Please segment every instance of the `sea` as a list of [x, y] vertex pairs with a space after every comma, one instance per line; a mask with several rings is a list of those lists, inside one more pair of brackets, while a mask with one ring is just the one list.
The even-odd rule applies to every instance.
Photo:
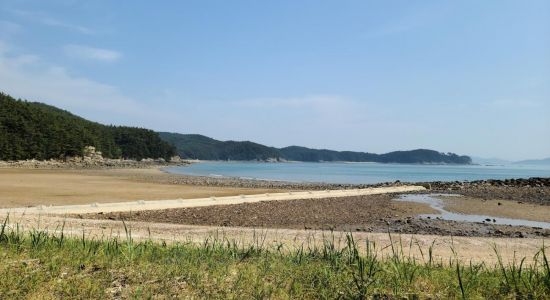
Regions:
[[164, 170], [171, 173], [200, 176], [221, 177], [230, 177], [246, 179], [299, 182], [314, 182], [352, 184], [368, 184], [399, 181], [404, 182], [457, 181], [469, 181], [489, 179], [504, 179], [538, 177], [550, 177], [550, 165], [443, 165], [421, 164], [392, 164], [370, 163], [320, 162], [288, 162], [276, 163], [254, 162], [208, 162], [197, 162], [187, 166], [169, 167]]

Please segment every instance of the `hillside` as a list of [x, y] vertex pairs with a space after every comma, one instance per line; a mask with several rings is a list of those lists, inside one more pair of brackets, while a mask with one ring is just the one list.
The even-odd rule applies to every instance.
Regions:
[[428, 163], [436, 164], [440, 163], [449, 164], [471, 164], [471, 159], [467, 156], [460, 156], [453, 153], [441, 153], [433, 150], [421, 149], [406, 151], [397, 151], [384, 154], [378, 154], [362, 152], [342, 151], [337, 151], [322, 149], [312, 149], [304, 147], [292, 146], [279, 149], [247, 141], [243, 142], [231, 141], [219, 141], [202, 135], [192, 134], [183, 134], [160, 132], [159, 134], [162, 139], [176, 146], [178, 154], [183, 158], [206, 160], [257, 160], [276, 159], [311, 162], [328, 161], [369, 162], [392, 163]]
[[242, 142], [228, 141], [219, 141], [202, 135], [194, 134], [179, 134], [175, 133], [159, 132], [159, 136], [165, 141], [175, 146], [180, 157], [187, 158], [205, 160], [265, 160], [271, 158], [279, 158], [280, 154], [278, 149], [247, 141]]
[[92, 122], [55, 107], [40, 103], [30, 102], [15, 99], [6, 94], [0, 93], [0, 160], [45, 159], [56, 159], [71, 156], [82, 155], [84, 146], [94, 146], [108, 158], [129, 158], [133, 159], [152, 158], [163, 158], [168, 159], [176, 153], [173, 146], [160, 139], [157, 133], [151, 130], [139, 128], [119, 126], [108, 126]]

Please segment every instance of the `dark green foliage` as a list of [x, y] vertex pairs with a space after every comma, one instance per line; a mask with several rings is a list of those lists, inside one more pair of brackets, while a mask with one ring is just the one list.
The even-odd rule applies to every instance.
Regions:
[[229, 141], [219, 141], [205, 136], [194, 134], [183, 134], [160, 132], [159, 134], [162, 139], [174, 145], [178, 151], [178, 155], [183, 158], [187, 158], [205, 160], [265, 160], [269, 158], [279, 158], [280, 154], [278, 149], [247, 141], [243, 142]]
[[460, 156], [456, 154], [452, 153], [443, 153], [432, 150], [424, 149], [416, 149], [418, 150], [402, 151], [396, 151], [384, 154], [379, 155], [379, 162], [386, 162], [409, 163], [438, 163], [461, 164], [471, 164], [471, 158], [468, 156]]
[[250, 142], [220, 141], [202, 135], [190, 134], [183, 134], [160, 132], [160, 137], [164, 140], [175, 145], [179, 155], [184, 158], [188, 158], [206, 160], [265, 160], [268, 158], [283, 159], [293, 161], [318, 162], [323, 161], [331, 162], [336, 161], [361, 162], [400, 163], [435, 163], [458, 164], [471, 164], [471, 159], [467, 156], [459, 156], [453, 153], [441, 153], [433, 150], [421, 149], [406, 151], [397, 151], [384, 154], [378, 154], [362, 152], [342, 151], [337, 151], [322, 149], [312, 149], [304, 147], [292, 146], [279, 149]]
[[15, 99], [0, 92], [0, 160], [43, 159], [56, 159], [71, 156], [82, 155], [84, 146], [95, 146], [97, 150], [102, 152], [103, 156], [109, 158], [117, 158], [121, 157], [137, 159], [148, 158], [163, 158], [168, 159], [175, 153], [173, 147], [159, 138], [158, 134], [153, 131], [139, 128], [108, 126], [86, 120], [68, 112], [46, 104], [29, 102]]
[[360, 152], [342, 151], [342, 152], [330, 150], [322, 149], [312, 149], [304, 147], [294, 146], [281, 148], [281, 152], [286, 159], [296, 161], [338, 161], [361, 162], [373, 162], [377, 161], [378, 154]]
[[131, 127], [117, 127], [111, 126], [110, 129], [114, 138], [115, 144], [120, 148], [122, 157], [125, 158], [141, 159], [146, 158], [162, 158], [169, 159], [170, 157], [175, 155], [175, 148], [170, 144], [162, 140], [157, 133], [151, 130]]
[[471, 164], [471, 158], [467, 156], [459, 156], [453, 153], [441, 153], [433, 150], [423, 149], [404, 151], [396, 151], [383, 154], [378, 154], [362, 152], [323, 150], [312, 149], [295, 146], [292, 146], [280, 149], [282, 155], [285, 159], [297, 161], [336, 161], [359, 162], [399, 163], [434, 163], [457, 164]]

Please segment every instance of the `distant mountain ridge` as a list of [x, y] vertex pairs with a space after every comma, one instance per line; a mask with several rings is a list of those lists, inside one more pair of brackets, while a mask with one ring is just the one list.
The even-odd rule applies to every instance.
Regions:
[[517, 161], [505, 160], [497, 158], [485, 158], [473, 156], [470, 156], [473, 164], [486, 165], [550, 165], [550, 156], [549, 158], [537, 159], [533, 159]]
[[180, 157], [185, 158], [205, 160], [266, 160], [270, 158], [274, 158], [279, 157], [278, 149], [247, 141], [240, 142], [232, 141], [220, 141], [198, 134], [180, 134], [176, 133], [158, 132], [160, 138], [176, 147], [176, 151]]
[[518, 161], [513, 163], [513, 164], [524, 165], [550, 165], [550, 156], [549, 158], [541, 159], [535, 159]]
[[472, 162], [473, 164], [486, 165], [507, 165], [512, 163], [512, 162], [507, 160], [496, 158], [486, 158], [482, 157], [470, 156], [472, 158]]
[[471, 164], [471, 158], [467, 156], [462, 156], [452, 153], [443, 153], [426, 149], [420, 149], [405, 151], [396, 151], [383, 154], [378, 154], [365, 152], [343, 151], [338, 151], [323, 149], [314, 149], [297, 146], [292, 146], [281, 148], [271, 147], [248, 141], [221, 141], [197, 134], [183, 134], [164, 132], [159, 132], [159, 136], [165, 141], [174, 145], [179, 155], [183, 158], [205, 160], [228, 160], [247, 161], [256, 160], [260, 161], [273, 160], [281, 160], [311, 162], [333, 162], [337, 161], [354, 162], [404, 163], [431, 164]]

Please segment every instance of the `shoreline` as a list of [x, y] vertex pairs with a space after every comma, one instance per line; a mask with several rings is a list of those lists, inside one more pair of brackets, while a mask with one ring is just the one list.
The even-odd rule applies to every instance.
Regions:
[[478, 164], [472, 163], [468, 164], [460, 163], [411, 163], [385, 162], [363, 161], [307, 161], [285, 160], [276, 161], [266, 160], [210, 160], [188, 159], [181, 159], [183, 160], [195, 163], [201, 163], [205, 162], [216, 163], [248, 163], [271, 164], [299, 163], [324, 163], [328, 164], [332, 163], [353, 164], [379, 164], [386, 165], [390, 164], [403, 165], [428, 165], [426, 166], [435, 165], [452, 165], [463, 166], [480, 165], [484, 164]]
[[[434, 188], [438, 190], [444, 189], [453, 190], [459, 190], [465, 187], [481, 185], [521, 187], [526, 186], [543, 187], [550, 186], [550, 177], [514, 177], [503, 179], [461, 180], [455, 180], [443, 181], [439, 180], [429, 181], [387, 181], [375, 183], [339, 183], [307, 181], [295, 181], [257, 178], [240, 176], [227, 176], [221, 175], [217, 176], [184, 174], [175, 172], [170, 172], [167, 168], [176, 167], [183, 167], [198, 163], [226, 163], [226, 161], [218, 161], [183, 159], [172, 162], [168, 162], [162, 159], [145, 159], [141, 161], [118, 159], [84, 160], [67, 161], [55, 160], [32, 160], [19, 161], [0, 161], [0, 169], [45, 170], [89, 170], [93, 171], [110, 170], [155, 169], [167, 175], [181, 177], [178, 183], [193, 184], [204, 186], [226, 186], [258, 188], [269, 187], [274, 187], [286, 189], [335, 189], [380, 187], [406, 184], [411, 185], [420, 185], [429, 189]], [[474, 166], [477, 164], [419, 164], [364, 162], [308, 162], [294, 161], [274, 162], [252, 161], [233, 161], [237, 163], [246, 162], [263, 164], [280, 163], [335, 163], [358, 164], [405, 165], [427, 166], [440, 165]]]
[[[17, 170], [23, 173], [35, 170], [45, 172], [55, 172], [85, 175], [116, 177], [127, 180], [153, 184], [194, 186], [206, 189], [211, 188], [228, 188], [252, 190], [294, 190], [299, 191], [310, 190], [358, 189], [410, 185], [417, 185], [425, 187], [429, 192], [448, 193], [460, 192], [467, 196], [483, 199], [492, 199], [515, 200], [545, 205], [550, 205], [550, 177], [537, 177], [500, 180], [496, 179], [469, 181], [443, 181], [421, 182], [405, 182], [397, 181], [372, 184], [348, 184], [313, 182], [297, 182], [254, 179], [248, 179], [237, 177], [217, 177], [189, 175], [167, 172], [165, 169], [168, 165], [145, 164], [139, 167], [80, 168], [55, 168], [7, 167], [0, 166], [0, 171], [7, 172]], [[186, 161], [185, 164], [191, 163]]]
[[87, 170], [118, 169], [139, 169], [160, 168], [174, 166], [184, 166], [192, 163], [184, 160], [169, 162], [162, 159], [145, 159], [140, 161], [121, 159], [105, 159], [100, 159], [93, 160], [83, 159], [78, 159], [65, 161], [61, 160], [35, 160], [35, 159], [15, 161], [4, 161], [0, 160], [0, 169], [25, 169], [64, 170]]
[[[463, 184], [483, 184], [488, 182], [492, 182], [503, 185], [516, 184], [517, 181], [532, 180], [543, 180], [545, 185], [550, 185], [549, 181], [550, 177], [550, 168], [548, 174], [532, 174], [528, 176], [516, 176], [512, 175], [505, 177], [492, 177], [488, 176], [485, 178], [476, 179], [420, 180], [406, 180], [398, 178], [392, 181], [368, 182], [363, 183], [359, 182], [303, 180], [273, 179], [267, 178], [262, 178], [261, 175], [256, 177], [244, 175], [195, 174], [169, 170], [172, 167], [179, 167], [177, 166], [167, 166], [160, 168], [164, 173], [189, 177], [195, 177], [207, 179], [214, 182], [221, 180], [231, 181], [236, 184], [240, 181], [251, 181], [284, 183], [288, 185], [326, 186], [329, 189], [331, 185], [340, 188], [346, 187], [355, 188], [377, 186], [386, 186], [401, 183], [426, 186], [431, 184], [436, 185], [449, 185], [458, 183]], [[296, 163], [313, 164], [322, 163], [368, 164], [390, 165], [407, 166], [434, 166], [434, 164], [407, 164], [395, 163], [357, 162], [289, 162]], [[181, 166], [185, 167], [195, 163], [242, 163], [265, 164], [272, 164], [269, 162], [243, 161], [204, 161], [196, 160], [186, 165]], [[453, 164], [435, 164], [441, 166], [449, 166]], [[470, 164], [461, 166], [482, 166], [478, 165]], [[539, 181], [534, 184], [540, 184]]]
[[[387, 194], [387, 196], [361, 196], [336, 199], [315, 200], [269, 201], [231, 205], [215, 205], [199, 208], [141, 211], [137, 208], [131, 215], [124, 215], [126, 220], [163, 228], [188, 228], [188, 233], [201, 235], [192, 226], [201, 226], [211, 231], [231, 229], [237, 232], [249, 232], [255, 229], [277, 231], [297, 230], [306, 233], [314, 231], [351, 231], [362, 234], [374, 234], [382, 232], [391, 232], [399, 234], [432, 235], [443, 238], [451, 236], [503, 238], [519, 238], [516, 243], [533, 238], [540, 241], [548, 238], [549, 231], [525, 227], [448, 221], [435, 219], [429, 220], [418, 218], [418, 213], [431, 213], [417, 204], [399, 203], [391, 200], [398, 194]], [[3, 207], [18, 207], [48, 205], [70, 205], [102, 203], [123, 202], [132, 202], [141, 204], [142, 200], [188, 199], [282, 192], [326, 190], [358, 188], [354, 185], [308, 184], [188, 176], [165, 173], [160, 166], [149, 168], [87, 169], [42, 169], [0, 168], [0, 201]], [[541, 212], [550, 208], [550, 178], [501, 181], [491, 180], [480, 182], [439, 182], [427, 184], [428, 190], [410, 193], [458, 193], [465, 196], [464, 201], [476, 202], [480, 210], [491, 211], [508, 208], [502, 214], [518, 211], [525, 213], [537, 206]], [[106, 222], [108, 228], [120, 227], [119, 213], [92, 216], [103, 220], [89, 220], [90, 215], [64, 216], [76, 224], [86, 224], [86, 230], [93, 231], [95, 222]], [[36, 226], [35, 219], [28, 216], [20, 219], [27, 226]], [[468, 210], [469, 203], [454, 203], [454, 210]], [[406, 185], [400, 181], [376, 185], [381, 187]], [[52, 218], [44, 214], [43, 221]], [[528, 219], [533, 216], [516, 216]], [[363, 189], [374, 185], [362, 185]], [[295, 220], [287, 225], [288, 220]]]
[[214, 186], [218, 187], [227, 186], [253, 188], [266, 188], [311, 190], [355, 189], [385, 187], [407, 185], [416, 185], [425, 187], [428, 192], [447, 193], [463, 193], [464, 195], [482, 199], [492, 199], [515, 200], [545, 205], [550, 205], [550, 177], [539, 177], [504, 179], [505, 180], [493, 179], [469, 181], [442, 181], [420, 182], [403, 182], [399, 181], [370, 184], [348, 184], [313, 182], [300, 182], [278, 181], [255, 179], [246, 179], [238, 177], [217, 177], [193, 175], [166, 172], [165, 170], [159, 170], [176, 182], [182, 184], [187, 184], [205, 186]]

